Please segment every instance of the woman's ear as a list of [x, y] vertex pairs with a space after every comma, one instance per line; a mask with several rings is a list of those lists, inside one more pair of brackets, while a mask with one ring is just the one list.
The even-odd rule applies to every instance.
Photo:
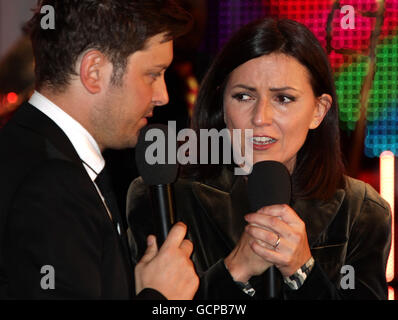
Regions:
[[90, 50], [84, 54], [81, 60], [80, 67], [80, 76], [81, 82], [88, 92], [92, 94], [96, 94], [100, 92], [102, 88], [106, 85], [108, 71], [110, 62], [108, 60], [100, 51], [96, 50]]
[[328, 94], [323, 94], [323, 95], [317, 98], [316, 105], [314, 112], [312, 121], [310, 125], [309, 129], [316, 129], [322, 122], [324, 118], [329, 110], [331, 106], [333, 101], [331, 96]]

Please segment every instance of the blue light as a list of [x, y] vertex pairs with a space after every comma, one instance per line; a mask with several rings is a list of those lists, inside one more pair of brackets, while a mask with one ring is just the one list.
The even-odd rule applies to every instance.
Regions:
[[378, 157], [382, 151], [389, 150], [396, 154], [398, 153], [398, 101], [394, 101], [396, 102], [391, 103], [388, 108], [383, 111], [377, 116], [371, 118], [379, 118], [375, 121], [368, 121], [366, 138], [365, 139], [365, 152], [366, 156], [371, 157]]

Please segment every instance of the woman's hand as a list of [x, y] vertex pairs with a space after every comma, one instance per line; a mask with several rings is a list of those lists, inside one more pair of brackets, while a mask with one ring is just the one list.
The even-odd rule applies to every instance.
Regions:
[[286, 205], [273, 205], [262, 208], [255, 213], [246, 215], [245, 218], [249, 224], [246, 229], [248, 234], [259, 241], [253, 241], [251, 247], [255, 253], [278, 268], [283, 276], [291, 276], [298, 269], [310, 259], [311, 255], [304, 223], [290, 206]]
[[224, 261], [226, 267], [234, 280], [245, 283], [253, 276], [262, 274], [272, 264], [268, 262], [252, 250], [252, 246], [254, 242], [259, 240], [254, 239], [251, 235], [247, 233], [247, 226], [240, 239], [236, 246]]

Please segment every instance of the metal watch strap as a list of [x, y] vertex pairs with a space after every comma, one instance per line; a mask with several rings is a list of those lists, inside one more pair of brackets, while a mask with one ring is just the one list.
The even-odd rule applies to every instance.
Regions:
[[312, 256], [306, 263], [302, 266], [292, 275], [288, 277], [284, 277], [284, 281], [290, 288], [294, 290], [298, 290], [304, 283], [311, 271], [313, 267], [315, 262]]

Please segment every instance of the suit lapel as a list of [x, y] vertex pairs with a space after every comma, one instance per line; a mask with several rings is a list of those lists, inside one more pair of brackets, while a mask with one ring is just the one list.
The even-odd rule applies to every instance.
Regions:
[[[240, 238], [246, 224], [244, 219], [244, 215], [250, 212], [245, 178], [241, 176], [234, 176], [230, 170], [224, 168], [219, 178], [202, 183], [196, 182], [193, 183], [193, 192], [196, 198], [210, 219], [216, 227], [224, 241], [231, 250]], [[345, 197], [345, 191], [339, 188], [332, 199], [328, 201], [316, 200], [298, 200], [291, 206], [305, 223], [310, 247], [314, 247], [335, 217]]]
[[21, 126], [29, 129], [41, 135], [46, 141], [46, 148], [50, 156], [67, 160], [74, 162], [81, 165], [81, 161], [71, 142], [62, 130], [58, 127], [54, 121], [53, 121], [43, 113], [28, 103], [24, 103], [17, 111], [11, 120]]

